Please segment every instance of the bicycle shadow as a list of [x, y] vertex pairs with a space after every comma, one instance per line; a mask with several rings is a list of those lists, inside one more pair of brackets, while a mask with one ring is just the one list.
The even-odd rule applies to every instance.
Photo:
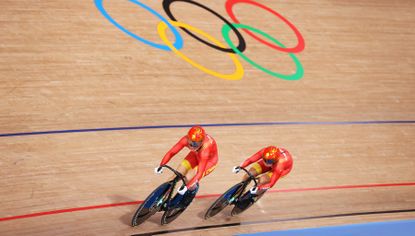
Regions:
[[213, 217], [206, 219], [204, 217], [206, 212], [199, 212], [197, 215], [199, 218], [205, 221], [209, 221], [213, 222], [218, 221], [225, 223], [227, 223], [232, 222], [234, 218], [230, 217], [231, 209], [224, 209], [224, 210], [220, 212], [216, 215]]
[[[226, 221], [224, 222], [230, 221], [231, 217], [231, 213], [232, 207], [230, 207], [228, 206], [213, 217], [206, 219], [209, 220], [213, 218], [217, 218], [222, 220], [220, 221]], [[208, 204], [204, 204], [202, 208], [203, 210], [198, 213], [197, 216], [199, 218], [203, 220], [206, 220], [205, 217], [206, 212], [209, 207], [211, 206]]]

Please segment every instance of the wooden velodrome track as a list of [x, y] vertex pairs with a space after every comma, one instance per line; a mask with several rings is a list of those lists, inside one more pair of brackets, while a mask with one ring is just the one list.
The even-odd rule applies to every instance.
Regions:
[[[0, 8], [0, 235], [127, 235], [174, 230], [164, 233], [182, 235], [221, 235], [318, 226], [415, 218], [415, 30], [415, 2], [411, 0], [370, 0], [360, 1], [324, 0], [315, 1], [257, 0], [262, 4], [274, 9], [298, 28], [305, 40], [305, 50], [296, 54], [304, 69], [304, 76], [298, 81], [283, 80], [260, 71], [239, 57], [244, 69], [244, 77], [238, 81], [223, 80], [198, 70], [170, 52], [148, 46], [120, 31], [103, 16], [92, 1], [73, 1], [53, 0], [43, 1], [1, 0]], [[130, 202], [142, 200], [168, 176], [154, 176], [153, 171], [166, 151], [183, 135], [191, 124], [213, 124], [206, 127], [208, 133], [217, 140], [219, 151], [219, 165], [211, 175], [202, 180], [199, 195], [186, 212], [170, 225], [160, 226], [160, 213], [139, 227], [131, 228], [128, 224], [137, 205]], [[294, 170], [273, 188], [282, 191], [268, 193], [253, 207], [238, 217], [229, 218], [229, 210], [209, 220], [203, 220], [203, 215], [216, 196], [238, 181], [240, 176], [231, 173], [231, 169], [260, 148], [272, 144], [285, 147], [294, 155]], [[104, 0], [104, 6], [110, 15], [129, 30], [146, 39], [162, 44], [157, 32], [158, 18], [128, 0]], [[248, 4], [236, 4], [233, 9], [241, 22], [269, 33], [289, 48], [297, 44], [297, 37], [284, 22], [267, 11]], [[296, 71], [295, 65], [287, 53], [271, 49], [240, 30], [248, 46], [244, 53], [264, 67], [283, 74], [290, 74]], [[223, 73], [233, 73], [234, 67], [229, 55], [209, 47], [180, 31], [185, 46], [181, 51], [207, 68]], [[225, 44], [221, 32], [223, 21], [200, 7], [182, 2], [174, 2], [171, 9], [177, 19], [205, 31]], [[196, 0], [231, 21], [225, 9], [225, 0]], [[167, 18], [160, 0], [143, 0], [142, 2]], [[176, 167], [187, 152], [183, 151], [170, 163]], [[131, 129], [100, 130], [100, 128], [135, 127]], [[168, 29], [169, 40], [175, 38]]]

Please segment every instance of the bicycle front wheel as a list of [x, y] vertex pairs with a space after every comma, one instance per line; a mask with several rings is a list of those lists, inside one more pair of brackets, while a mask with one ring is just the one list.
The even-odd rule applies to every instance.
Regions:
[[159, 211], [171, 190], [171, 183], [167, 182], [166, 182], [154, 190], [144, 201], [139, 207], [135, 213], [132, 219], [131, 225], [134, 227], [142, 223], [157, 212]]
[[233, 186], [218, 198], [210, 207], [207, 211], [204, 217], [206, 219], [207, 219], [216, 215], [217, 214], [230, 204], [233, 197], [234, 197], [243, 190], [243, 188], [242, 190], [244, 184], [242, 182]]

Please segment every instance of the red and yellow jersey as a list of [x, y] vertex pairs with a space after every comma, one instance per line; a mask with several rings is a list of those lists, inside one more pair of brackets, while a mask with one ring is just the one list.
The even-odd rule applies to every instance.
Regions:
[[[207, 135], [203, 142], [201, 147], [198, 150], [194, 151], [188, 146], [188, 140], [187, 136], [182, 137], [165, 155], [161, 161], [160, 166], [168, 163], [174, 155], [175, 155], [179, 152], [185, 147], [189, 148], [190, 152], [190, 156], [195, 156], [197, 163], [195, 163], [198, 167], [196, 175], [188, 182], [187, 186], [188, 188], [201, 179], [203, 176], [208, 174], [208, 166], [210, 170], [212, 167], [211, 163], [216, 165], [218, 160], [218, 156], [217, 145], [214, 139], [211, 136]], [[196, 166], [192, 163], [192, 169]]]
[[279, 178], [284, 176], [288, 174], [291, 170], [293, 165], [293, 160], [291, 155], [285, 148], [280, 148], [282, 151], [281, 156], [276, 163], [271, 166], [266, 165], [262, 158], [265, 148], [263, 148], [252, 156], [243, 162], [240, 166], [244, 168], [253, 163], [255, 163], [257, 174], [262, 174], [268, 172], [272, 173], [270, 182], [266, 184], [258, 186], [259, 189], [267, 189], [273, 187]]

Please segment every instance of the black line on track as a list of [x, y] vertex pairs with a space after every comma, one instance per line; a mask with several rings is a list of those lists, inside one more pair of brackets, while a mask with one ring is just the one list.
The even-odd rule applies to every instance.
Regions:
[[270, 223], [281, 222], [298, 221], [314, 219], [334, 218], [339, 217], [344, 217], [366, 215], [391, 214], [410, 212], [415, 212], [415, 209], [404, 209], [402, 210], [376, 211], [366, 212], [360, 212], [337, 214], [328, 215], [312, 216], [301, 217], [293, 218], [285, 218], [279, 219], [277, 218], [269, 220], [256, 221], [252, 221], [232, 223], [212, 225], [194, 227], [174, 229], [168, 230], [156, 231], [130, 235], [133, 236], [139, 236], [158, 235], [181, 232], [201, 230], [210, 229], [222, 228], [240, 226], [261, 224]]

